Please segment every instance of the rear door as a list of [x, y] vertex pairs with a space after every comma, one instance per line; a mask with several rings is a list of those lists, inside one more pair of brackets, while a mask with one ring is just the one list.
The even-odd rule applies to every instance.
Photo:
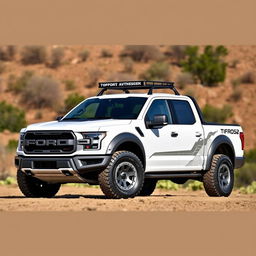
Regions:
[[171, 149], [168, 153], [171, 159], [173, 169], [184, 170], [201, 170], [203, 166], [204, 144], [204, 137], [203, 128], [200, 120], [197, 114], [195, 117], [194, 113], [196, 109], [192, 109], [190, 102], [186, 100], [180, 99], [171, 99], [167, 101], [171, 112], [173, 117], [173, 123], [170, 127], [171, 139], [171, 144], [170, 149]]

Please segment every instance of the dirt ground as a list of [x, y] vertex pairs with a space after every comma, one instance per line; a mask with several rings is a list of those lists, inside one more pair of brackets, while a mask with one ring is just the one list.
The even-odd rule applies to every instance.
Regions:
[[233, 192], [231, 196], [227, 198], [211, 198], [206, 195], [204, 191], [189, 191], [182, 189], [177, 191], [163, 190], [158, 189], [149, 197], [138, 197], [131, 199], [110, 200], [105, 198], [100, 189], [95, 188], [63, 186], [55, 198], [47, 199], [42, 198], [38, 199], [28, 198], [23, 197], [17, 186], [13, 185], [7, 186], [0, 186], [0, 211], [84, 211], [171, 211], [196, 212], [208, 211], [212, 212], [217, 211], [256, 211], [256, 195], [247, 195], [241, 194], [237, 191]]

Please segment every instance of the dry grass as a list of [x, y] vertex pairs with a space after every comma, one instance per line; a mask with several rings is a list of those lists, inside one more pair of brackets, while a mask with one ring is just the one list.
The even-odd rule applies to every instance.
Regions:
[[120, 57], [131, 57], [134, 61], [141, 62], [147, 62], [151, 60], [158, 61], [162, 59], [163, 58], [163, 54], [160, 51], [158, 47], [150, 45], [127, 45], [120, 54]]
[[49, 107], [53, 109], [57, 109], [62, 101], [62, 96], [60, 88], [58, 82], [51, 78], [46, 76], [33, 76], [28, 82], [28, 83], [22, 94], [22, 102], [28, 106], [29, 107], [33, 107], [40, 108]]

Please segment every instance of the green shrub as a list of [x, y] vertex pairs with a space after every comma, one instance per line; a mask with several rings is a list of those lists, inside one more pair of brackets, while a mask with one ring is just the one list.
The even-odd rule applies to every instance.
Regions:
[[232, 107], [229, 105], [225, 105], [221, 108], [218, 108], [213, 106], [209, 104], [206, 104], [202, 110], [203, 114], [204, 117], [206, 121], [211, 122], [224, 123], [227, 119], [233, 115], [232, 111]]
[[8, 177], [4, 178], [6, 179], [1, 179], [0, 181], [0, 185], [16, 185], [17, 183], [16, 178], [10, 176]]
[[204, 85], [209, 86], [216, 86], [219, 82], [223, 82], [225, 80], [227, 63], [223, 62], [223, 57], [227, 55], [228, 53], [227, 49], [223, 46], [218, 46], [215, 48], [211, 46], [206, 46], [203, 53], [199, 55], [199, 48], [196, 46], [187, 46], [186, 51], [187, 59], [181, 63], [182, 67], [185, 72], [189, 72]]
[[186, 85], [191, 84], [195, 83], [194, 82], [193, 77], [190, 73], [186, 72], [182, 73], [181, 73], [177, 76], [176, 81], [176, 82], [180, 89], [183, 89]]
[[5, 102], [6, 101], [1, 101], [0, 104], [0, 132], [6, 129], [12, 132], [19, 132], [21, 128], [25, 127], [26, 125], [25, 116], [25, 112], [14, 106]]
[[78, 55], [81, 60], [81, 61], [85, 62], [89, 57], [90, 56], [90, 52], [87, 50], [85, 49], [78, 54]]
[[127, 57], [123, 59], [123, 63], [124, 67], [123, 72], [128, 73], [132, 73], [133, 71], [134, 61], [131, 59], [133, 58]]
[[47, 66], [51, 68], [58, 68], [62, 63], [62, 61], [65, 55], [64, 49], [61, 47], [56, 47], [58, 48], [54, 48], [51, 50], [51, 54], [50, 61]]
[[72, 80], [66, 80], [64, 81], [65, 87], [65, 89], [68, 90], [68, 91], [73, 90], [76, 88], [75, 82]]
[[245, 187], [241, 187], [240, 190], [241, 193], [248, 194], [255, 194], [256, 192], [256, 181], [253, 181], [251, 184]]
[[21, 97], [22, 102], [28, 106], [38, 108], [49, 107], [54, 109], [58, 107], [62, 99], [59, 84], [58, 82], [47, 76], [33, 76], [28, 81], [27, 85], [24, 90], [22, 94], [22, 99]]
[[66, 111], [66, 113], [68, 112], [81, 102], [86, 98], [84, 96], [80, 95], [77, 93], [71, 93], [73, 94], [69, 94], [69, 95], [65, 100], [64, 114]]
[[8, 142], [7, 146], [7, 150], [13, 152], [11, 151], [15, 151], [18, 146], [18, 140], [12, 139], [11, 138]]
[[150, 45], [128, 45], [121, 51], [120, 56], [121, 57], [131, 57], [134, 61], [141, 62], [147, 62], [150, 60], [160, 61], [163, 57], [163, 55], [160, 51], [158, 47]]
[[256, 148], [250, 150], [246, 152], [245, 151], [246, 162], [251, 163], [256, 163]]
[[147, 80], [168, 80], [170, 76], [170, 71], [169, 66], [167, 63], [163, 62], [155, 62], [157, 63], [153, 63], [142, 75], [141, 73], [141, 78]]
[[12, 61], [14, 59], [16, 52], [16, 47], [12, 45], [7, 45], [9, 46], [0, 47], [0, 61]]
[[101, 70], [100, 70], [97, 68], [91, 68], [88, 72], [88, 79], [89, 79], [86, 85], [85, 86], [85, 87], [90, 88], [91, 88], [96, 86], [98, 81], [102, 74]]
[[106, 49], [102, 49], [101, 52], [101, 57], [104, 58], [109, 58], [113, 57], [113, 54], [110, 50]]
[[169, 180], [161, 180], [157, 182], [157, 188], [161, 189], [174, 190], [178, 190], [181, 186]]
[[6, 69], [6, 65], [1, 61], [0, 62], [0, 74], [4, 73]]
[[14, 92], [16, 94], [20, 93], [26, 88], [28, 81], [33, 75], [33, 71], [24, 71], [21, 76], [17, 78], [15, 75], [11, 74], [8, 79], [8, 85], [7, 83], [8, 91]]
[[186, 188], [189, 190], [195, 191], [202, 190], [204, 187], [202, 182], [196, 180], [188, 183]]
[[247, 186], [251, 184], [252, 182], [256, 180], [256, 164], [254, 163], [250, 163], [246, 162], [244, 166], [238, 170], [235, 171], [235, 186], [238, 187]]
[[22, 64], [26, 65], [33, 64], [40, 64], [45, 62], [46, 60], [46, 50], [44, 46], [26, 46], [22, 49], [21, 54], [21, 60]]
[[241, 83], [248, 84], [255, 84], [256, 82], [256, 76], [255, 72], [250, 71], [242, 75], [239, 79]]

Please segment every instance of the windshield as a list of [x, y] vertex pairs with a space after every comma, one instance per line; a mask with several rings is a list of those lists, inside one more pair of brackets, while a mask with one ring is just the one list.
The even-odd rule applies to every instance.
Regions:
[[104, 99], [96, 98], [87, 100], [72, 110], [62, 121], [73, 120], [86, 120], [109, 119], [136, 119], [138, 116], [147, 99], [148, 98], [142, 97], [128, 97], [126, 98], [110, 98]]

